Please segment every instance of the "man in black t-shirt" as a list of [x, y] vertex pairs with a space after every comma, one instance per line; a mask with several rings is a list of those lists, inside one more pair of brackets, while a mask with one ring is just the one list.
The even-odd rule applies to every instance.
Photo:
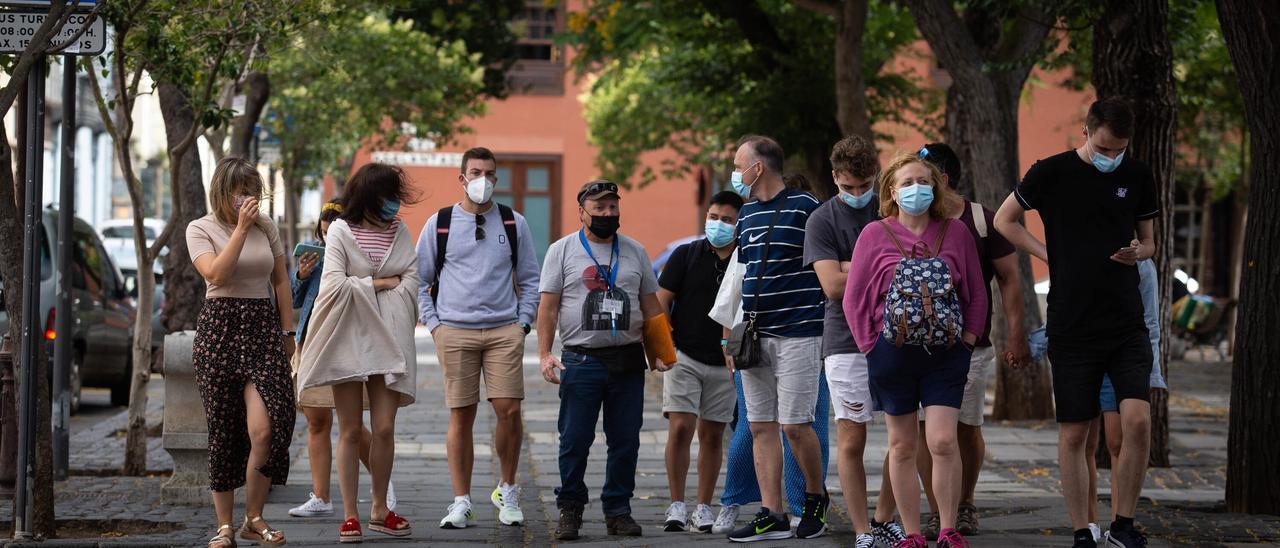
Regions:
[[735, 228], [743, 200], [738, 194], [724, 190], [712, 197], [705, 221], [706, 238], [680, 246], [672, 253], [659, 279], [658, 297], [663, 309], [670, 312], [678, 366], [663, 378], [663, 414], [670, 421], [665, 456], [671, 500], [665, 519], [665, 531], [683, 531], [689, 527], [689, 513], [685, 503], [685, 487], [690, 460], [690, 447], [695, 431], [699, 440], [697, 501], [692, 517], [693, 529], [709, 533], [716, 519], [710, 507], [722, 463], [724, 429], [733, 418], [736, 396], [732, 375], [726, 371], [721, 343], [722, 327], [708, 316], [736, 245]]
[[[996, 228], [1016, 246], [1049, 263], [1051, 284], [1048, 300], [1048, 354], [1052, 367], [1059, 433], [1061, 479], [1077, 547], [1091, 548], [1097, 545], [1088, 527], [1088, 476], [1085, 446], [1090, 422], [1100, 414], [1099, 392], [1104, 373], [1112, 380], [1119, 402], [1124, 446], [1113, 471], [1113, 502], [1116, 518], [1106, 535], [1108, 547], [1145, 546], [1145, 540], [1132, 524], [1146, 469], [1150, 435], [1149, 375], [1153, 359], [1143, 315], [1136, 262], [1155, 255], [1154, 220], [1159, 212], [1153, 173], [1147, 165], [1124, 156], [1135, 121], [1129, 104], [1114, 98], [1095, 102], [1089, 109], [1084, 130], [1086, 140], [1079, 148], [1041, 160], [1031, 167], [996, 215]], [[1037, 209], [1045, 227], [1046, 243], [1039, 242], [1019, 221], [1024, 210]]]

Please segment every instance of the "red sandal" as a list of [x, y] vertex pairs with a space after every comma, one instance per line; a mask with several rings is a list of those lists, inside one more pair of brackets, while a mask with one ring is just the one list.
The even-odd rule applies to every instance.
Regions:
[[411, 535], [411, 530], [409, 522], [400, 516], [394, 513], [389, 511], [385, 518], [380, 521], [370, 519], [368, 526], [370, 530], [396, 537], [403, 537]]
[[340, 528], [339, 535], [339, 543], [360, 543], [364, 540], [358, 519], [354, 518], [350, 518], [345, 521]]

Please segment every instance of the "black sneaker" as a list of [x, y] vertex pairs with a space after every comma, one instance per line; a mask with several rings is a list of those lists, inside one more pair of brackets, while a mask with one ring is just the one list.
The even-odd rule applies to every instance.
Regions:
[[1147, 540], [1144, 534], [1140, 532], [1135, 528], [1131, 527], [1120, 529], [1113, 526], [1109, 531], [1104, 534], [1105, 544], [1108, 548], [1141, 548], [1147, 546]]
[[800, 521], [796, 528], [796, 536], [803, 539], [810, 539], [819, 537], [824, 534], [826, 526], [825, 519], [829, 503], [829, 497], [826, 493], [822, 494], [813, 494], [805, 493], [802, 513]]
[[1073, 548], [1097, 548], [1097, 543], [1094, 539], [1092, 533], [1089, 529], [1083, 529], [1075, 533], [1073, 537]]
[[907, 535], [902, 527], [897, 521], [893, 520], [881, 523], [871, 519], [872, 534], [875, 538], [878, 545], [882, 547], [892, 547], [898, 542], [906, 539]]
[[628, 513], [606, 518], [607, 534], [617, 536], [642, 536], [642, 528]]
[[555, 532], [555, 538], [558, 540], [575, 540], [579, 538], [579, 531], [582, 525], [583, 505], [565, 505], [560, 508], [559, 520]]
[[767, 508], [761, 508], [754, 518], [746, 525], [730, 533], [728, 539], [735, 542], [750, 542], [766, 540], [776, 540], [792, 538], [794, 534], [790, 529], [789, 521], [785, 515], [773, 513]]

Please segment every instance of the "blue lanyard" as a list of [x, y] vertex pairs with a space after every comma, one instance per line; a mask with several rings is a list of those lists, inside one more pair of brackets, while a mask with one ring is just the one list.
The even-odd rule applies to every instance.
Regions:
[[[619, 245], [617, 236], [615, 235], [612, 243], [611, 258], [613, 261], [608, 275], [606, 278], [607, 288], [606, 297], [612, 294], [615, 284], [620, 260]], [[596, 266], [598, 271], [603, 268], [594, 255], [585, 236], [585, 231], [580, 229], [579, 234], [579, 239], [581, 244], [588, 255]], [[616, 328], [616, 313], [610, 312], [610, 319], [612, 336], [616, 337], [617, 333]]]

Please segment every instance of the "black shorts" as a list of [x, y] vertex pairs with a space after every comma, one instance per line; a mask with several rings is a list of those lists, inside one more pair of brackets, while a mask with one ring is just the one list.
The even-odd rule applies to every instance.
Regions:
[[1153, 357], [1147, 331], [1144, 327], [1114, 337], [1080, 342], [1049, 337], [1048, 357], [1051, 364], [1057, 422], [1079, 422], [1091, 420], [1099, 416], [1101, 412], [1099, 394], [1104, 373], [1109, 377], [1115, 389], [1117, 403], [1126, 399], [1149, 400], [1149, 386]]

